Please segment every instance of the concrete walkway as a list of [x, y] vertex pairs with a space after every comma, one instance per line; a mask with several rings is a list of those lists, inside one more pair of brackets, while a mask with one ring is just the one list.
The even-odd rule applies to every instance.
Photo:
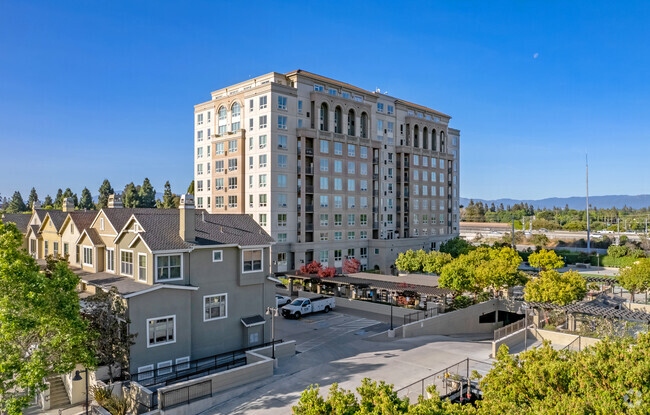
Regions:
[[[26, 409], [23, 413], [25, 415], [85, 415], [85, 408], [83, 403], [81, 404], [71, 405], [61, 408], [57, 408], [46, 410], [42, 410], [40, 406], [31, 406]], [[89, 410], [89, 415], [93, 411]]]

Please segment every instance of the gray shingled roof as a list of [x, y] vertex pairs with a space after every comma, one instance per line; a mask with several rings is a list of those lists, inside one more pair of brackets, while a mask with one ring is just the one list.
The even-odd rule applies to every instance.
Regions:
[[103, 246], [105, 245], [103, 241], [99, 235], [96, 229], [92, 228], [87, 228], [89, 229], [85, 229], [86, 233], [88, 236], [88, 238], [92, 241], [93, 245], [98, 246]]
[[90, 284], [101, 287], [109, 291], [112, 286], [115, 286], [120, 294], [125, 295], [131, 294], [152, 288], [152, 285], [150, 285], [136, 281], [132, 278], [104, 272], [96, 273], [89, 272], [78, 269], [73, 269], [73, 272], [79, 276], [79, 278]]
[[41, 222], [41, 224], [47, 214], [51, 209], [35, 209], [34, 212]]
[[39, 231], [40, 227], [39, 225], [29, 225], [29, 229], [30, 227], [34, 235], [38, 236], [39, 235]]
[[31, 215], [27, 214], [17, 213], [4, 213], [1, 218], [3, 223], [14, 223], [19, 230], [24, 234], [27, 232]]
[[139, 208], [103, 208], [102, 210], [108, 219], [115, 228], [118, 233], [120, 232], [132, 215], [137, 213], [144, 214], [173, 214], [178, 215], [178, 209]]
[[60, 210], [48, 210], [48, 214], [56, 230], [59, 231], [61, 226], [64, 222], [69, 212], [64, 212]]
[[69, 213], [71, 219], [80, 232], [85, 229], [89, 228], [98, 213], [97, 211], [76, 211]]
[[[120, 214], [113, 214], [114, 218], [125, 226], [128, 220], [124, 218], [128, 210], [141, 225], [144, 231], [139, 234], [152, 251], [188, 249], [194, 246], [228, 244], [234, 244], [242, 246], [265, 245], [271, 244], [273, 240], [250, 216], [243, 214], [209, 214], [203, 210], [195, 210], [196, 227], [196, 243], [185, 242], [180, 236], [180, 224], [179, 209], [106, 209], [110, 210], [125, 210]], [[113, 224], [113, 220], [109, 218]]]

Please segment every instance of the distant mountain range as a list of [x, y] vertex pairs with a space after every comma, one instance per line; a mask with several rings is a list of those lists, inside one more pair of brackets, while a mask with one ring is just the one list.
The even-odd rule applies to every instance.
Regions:
[[[568, 203], [569, 209], [584, 210], [586, 202], [585, 197], [573, 196], [575, 197], [558, 197], [535, 200], [510, 199], [506, 198], [493, 200], [489, 200], [472, 198], [475, 203], [480, 201], [489, 206], [492, 202], [498, 207], [502, 202], [504, 206], [511, 205], [518, 203], [526, 203], [537, 208], [549, 208], [557, 207], [564, 208]], [[636, 209], [650, 207], [650, 194], [644, 195], [616, 195], [594, 196], [589, 197], [590, 206], [604, 209], [615, 207], [620, 209], [625, 206]], [[460, 197], [460, 205], [467, 206], [471, 199]]]

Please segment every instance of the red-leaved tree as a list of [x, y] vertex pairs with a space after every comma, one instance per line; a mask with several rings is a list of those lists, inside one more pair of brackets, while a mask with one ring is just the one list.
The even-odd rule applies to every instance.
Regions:
[[304, 274], [317, 274], [322, 269], [322, 265], [318, 262], [316, 261], [312, 261], [312, 262], [306, 265], [301, 266], [300, 268], [300, 272]]
[[322, 268], [322, 269], [318, 271], [318, 276], [322, 278], [331, 278], [335, 276], [335, 273], [336, 271], [334, 267], [325, 267], [327, 268]]
[[342, 269], [345, 274], [357, 273], [360, 269], [360, 263], [357, 259], [353, 258], [349, 258], [344, 261]]

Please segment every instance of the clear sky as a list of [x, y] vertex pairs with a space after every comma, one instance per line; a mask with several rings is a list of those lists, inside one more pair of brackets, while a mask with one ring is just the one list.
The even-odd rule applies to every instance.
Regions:
[[25, 199], [34, 185], [41, 199], [67, 186], [79, 194], [86, 185], [94, 195], [105, 177], [120, 191], [126, 183], [148, 177], [159, 192], [167, 179], [176, 193], [185, 191], [193, 176], [193, 105], [209, 100], [211, 91], [265, 73], [304, 69], [371, 90], [378, 87], [397, 97], [419, 103], [452, 115], [451, 126], [461, 130], [461, 196], [479, 198], [538, 198], [584, 194], [584, 158], [589, 151], [591, 195], [650, 193], [650, 3], [646, 1], [519, 1], [373, 2], [247, 1], [42, 1], [0, 0], [0, 195], [9, 197], [19, 189]]

